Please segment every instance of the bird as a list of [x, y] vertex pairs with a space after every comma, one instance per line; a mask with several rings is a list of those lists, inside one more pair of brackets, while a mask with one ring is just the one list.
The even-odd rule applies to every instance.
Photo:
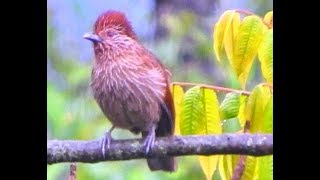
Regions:
[[[141, 134], [143, 139], [145, 153], [148, 154], [154, 146], [155, 139], [158, 137], [172, 137], [174, 134], [175, 120], [175, 114], [173, 97], [170, 88], [172, 73], [163, 65], [159, 59], [140, 42], [130, 22], [124, 13], [116, 10], [107, 10], [99, 15], [94, 24], [93, 31], [85, 33], [83, 38], [93, 42], [94, 61], [91, 73], [91, 79], [90, 86], [94, 97], [100, 108], [103, 113], [111, 123], [112, 127], [106, 132], [102, 141], [102, 153], [104, 157], [106, 151], [110, 148], [112, 139], [111, 132], [116, 128], [128, 130], [134, 134]], [[148, 166], [151, 171], [157, 171], [174, 172], [177, 168], [175, 157], [171, 156], [163, 156], [165, 157], [147, 158], [147, 162]]]

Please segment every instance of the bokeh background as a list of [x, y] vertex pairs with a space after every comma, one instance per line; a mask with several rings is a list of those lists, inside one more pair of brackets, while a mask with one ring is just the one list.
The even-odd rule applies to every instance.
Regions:
[[[213, 25], [224, 11], [228, 9], [245, 9], [262, 16], [267, 12], [273, 9], [273, 0], [203, 0], [199, 1], [193, 0], [141, 0], [137, 1], [127, 0], [108, 1], [104, 0], [92, 0], [88, 1], [76, 0], [67, 1], [63, 0], [47, 0], [47, 139], [77, 139], [86, 140], [100, 138], [112, 126], [106, 119], [93, 99], [89, 86], [93, 58], [92, 43], [82, 38], [84, 33], [92, 30], [93, 23], [100, 14], [109, 9], [119, 10], [126, 14], [141, 42], [159, 58], [173, 73], [173, 81], [179, 81], [203, 83], [240, 89], [239, 83], [226, 67], [222, 67], [216, 62], [213, 50]], [[151, 179], [206, 179], [195, 155], [185, 157], [178, 157], [178, 171], [171, 174], [160, 172], [150, 172], [145, 160], [138, 160], [107, 162], [92, 164], [77, 164], [77, 176], [79, 180], [88, 179], [138, 180]], [[68, 179], [69, 164], [47, 165], [47, 180]], [[262, 80], [258, 64], [254, 63], [246, 89], [250, 90], [255, 85]], [[135, 138], [140, 137], [123, 130], [116, 129], [112, 134], [115, 139]], [[223, 98], [223, 94], [218, 97]]]

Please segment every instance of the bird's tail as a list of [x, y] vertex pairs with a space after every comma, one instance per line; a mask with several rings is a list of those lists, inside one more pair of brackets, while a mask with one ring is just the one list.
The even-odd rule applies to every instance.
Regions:
[[[163, 102], [161, 105], [161, 116], [156, 129], [155, 132], [156, 137], [162, 137], [173, 136], [174, 132], [175, 123], [174, 122], [174, 118], [175, 113], [174, 110], [174, 106], [172, 96], [170, 90], [168, 90], [166, 94], [165, 101], [165, 105]], [[175, 158], [170, 156], [165, 156], [167, 157], [161, 157], [157, 158], [147, 159], [148, 167], [149, 165], [150, 170], [155, 171], [159, 170], [171, 172], [175, 171], [177, 167], [176, 166]]]
[[155, 171], [160, 170], [164, 171], [173, 172], [176, 170], [176, 165], [175, 158], [173, 157], [161, 157], [163, 158], [159, 158], [147, 159], [147, 161], [148, 165], [151, 171]]

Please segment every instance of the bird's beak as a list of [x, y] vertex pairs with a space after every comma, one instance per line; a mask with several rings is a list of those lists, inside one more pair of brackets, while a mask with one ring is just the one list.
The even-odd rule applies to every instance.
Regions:
[[93, 33], [89, 32], [88, 32], [84, 34], [83, 37], [85, 39], [89, 40], [93, 42], [98, 42], [99, 43], [103, 42], [103, 39], [97, 35]]

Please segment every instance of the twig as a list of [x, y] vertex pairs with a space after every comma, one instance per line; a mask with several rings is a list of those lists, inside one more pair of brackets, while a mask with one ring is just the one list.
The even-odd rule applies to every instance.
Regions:
[[190, 86], [198, 86], [203, 87], [208, 89], [212, 89], [218, 91], [218, 92], [221, 91], [229, 93], [229, 92], [233, 92], [241, 94], [248, 96], [250, 95], [250, 92], [249, 91], [245, 91], [239, 90], [228, 88], [217, 86], [210, 85], [204, 84], [193, 83], [185, 82], [172, 82], [173, 85]]

